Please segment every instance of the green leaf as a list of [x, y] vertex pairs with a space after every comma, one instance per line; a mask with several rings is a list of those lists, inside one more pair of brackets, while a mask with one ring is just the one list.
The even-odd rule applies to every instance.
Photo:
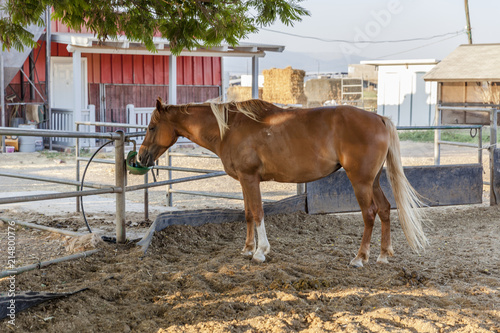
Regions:
[[178, 54], [184, 49], [191, 49], [202, 46], [215, 46], [225, 42], [235, 45], [251, 33], [255, 33], [261, 27], [279, 21], [287, 25], [292, 25], [304, 16], [309, 15], [308, 11], [299, 5], [303, 0], [249, 0], [245, 1], [229, 0], [114, 0], [7, 0], [4, 10], [9, 15], [0, 21], [0, 41], [5, 49], [21, 49], [25, 46], [31, 48], [36, 45], [31, 34], [23, 28], [31, 24], [43, 25], [44, 10], [48, 7], [53, 8], [52, 19], [60, 21], [75, 31], [79, 31], [83, 28], [93, 31], [99, 39], [104, 40], [123, 34], [132, 40], [144, 43], [147, 49], [154, 52], [153, 36], [158, 32], [170, 41], [171, 52]]

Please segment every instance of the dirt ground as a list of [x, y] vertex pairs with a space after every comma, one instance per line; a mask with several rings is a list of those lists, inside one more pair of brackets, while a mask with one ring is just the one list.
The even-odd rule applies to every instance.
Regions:
[[[266, 217], [266, 226], [272, 250], [264, 264], [257, 264], [239, 254], [244, 242], [246, 224], [241, 222], [205, 225], [200, 227], [174, 226], [156, 234], [147, 255], [142, 254], [132, 241], [126, 245], [100, 244], [101, 252], [87, 258], [61, 263], [16, 276], [16, 291], [70, 292], [84, 288], [88, 289], [72, 296], [48, 302], [16, 314], [15, 327], [3, 320], [0, 331], [33, 332], [315, 332], [500, 332], [500, 208], [476, 205], [425, 209], [427, 214], [425, 230], [432, 244], [425, 253], [416, 254], [409, 249], [394, 212], [392, 216], [393, 245], [396, 253], [387, 265], [375, 264], [380, 244], [380, 228], [375, 227], [372, 242], [372, 256], [369, 264], [359, 270], [348, 266], [360, 245], [363, 223], [360, 213], [310, 216], [302, 213]], [[16, 226], [16, 252], [19, 266], [69, 254], [75, 250], [67, 248], [71, 238]], [[0, 205], [1, 217], [81, 231], [82, 219], [80, 214], [44, 214]], [[33, 154], [31, 160], [24, 157], [25, 171], [35, 173], [47, 172], [75, 178], [65, 170], [75, 166], [69, 159], [64, 163]], [[243, 207], [240, 202], [231, 203], [178, 195], [173, 200], [178, 208], [200, 208], [210, 206]], [[13, 192], [35, 187], [33, 182], [0, 177], [0, 186], [4, 192]], [[271, 198], [280, 198], [295, 192], [295, 185], [269, 183], [263, 191]], [[433, 160], [420, 154], [428, 149], [410, 145], [404, 159], [406, 166]], [[114, 217], [112, 213], [90, 213], [89, 223], [112, 231]], [[140, 212], [126, 215], [129, 230], [143, 230], [151, 224]], [[474, 162], [475, 155], [444, 154], [443, 163]], [[239, 194], [238, 184], [216, 179], [217, 190]], [[179, 161], [200, 168], [218, 168], [213, 160], [191, 162]], [[109, 179], [113, 175], [106, 166], [92, 172], [97, 179]], [[0, 168], [14, 170], [20, 163], [1, 156]], [[151, 195], [156, 205], [166, 205], [163, 189]], [[0, 223], [0, 245], [5, 246], [8, 223]], [[2, 270], [6, 267], [5, 252], [2, 248], [0, 259]], [[9, 280], [0, 281], [0, 291], [8, 290]], [[60, 185], [50, 185], [50, 190], [58, 190]], [[140, 202], [141, 195], [131, 199]]]

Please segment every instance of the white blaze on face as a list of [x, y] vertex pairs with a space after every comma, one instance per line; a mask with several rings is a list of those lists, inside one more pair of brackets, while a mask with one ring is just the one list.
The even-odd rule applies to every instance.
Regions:
[[257, 231], [258, 241], [258, 247], [253, 257], [253, 259], [257, 261], [262, 262], [265, 260], [265, 254], [269, 253], [270, 247], [270, 245], [267, 238], [265, 226], [264, 219], [262, 219], [260, 225], [256, 227]]

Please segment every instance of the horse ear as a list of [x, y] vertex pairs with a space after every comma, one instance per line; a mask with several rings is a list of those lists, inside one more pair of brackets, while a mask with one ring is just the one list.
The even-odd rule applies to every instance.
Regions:
[[163, 107], [163, 103], [161, 98], [159, 97], [158, 96], [156, 103], [156, 108], [158, 111], [162, 111]]

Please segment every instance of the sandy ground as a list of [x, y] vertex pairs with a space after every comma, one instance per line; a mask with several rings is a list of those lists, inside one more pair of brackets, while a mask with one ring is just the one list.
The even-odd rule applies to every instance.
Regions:
[[[240, 332], [337, 332], [500, 332], [500, 273], [498, 260], [500, 253], [500, 209], [477, 206], [428, 209], [429, 225], [425, 228], [432, 244], [427, 251], [419, 255], [409, 251], [398, 223], [393, 223], [393, 238], [396, 255], [387, 265], [375, 264], [380, 238], [379, 228], [375, 228], [371, 262], [363, 268], [355, 269], [348, 266], [360, 243], [362, 224], [360, 214], [309, 216], [303, 213], [268, 217], [266, 222], [272, 250], [266, 263], [256, 264], [239, 254], [245, 235], [245, 223], [212, 224], [196, 228], [175, 226], [157, 234], [147, 255], [143, 257], [133, 246], [102, 245], [103, 250], [94, 256], [24, 273], [16, 278], [16, 287], [20, 290], [53, 291], [74, 291], [85, 287], [90, 289], [67, 298], [49, 302], [17, 314], [15, 330], [19, 332]], [[7, 288], [7, 280], [0, 282], [1, 289]]]
[[[395, 255], [387, 266], [374, 264], [380, 244], [380, 228], [375, 227], [372, 242], [372, 258], [365, 268], [355, 269], [348, 265], [359, 247], [363, 225], [360, 213], [312, 216], [301, 213], [266, 217], [266, 225], [272, 249], [265, 264], [257, 264], [239, 254], [244, 242], [246, 224], [239, 222], [198, 227], [174, 226], [155, 235], [150, 251], [144, 257], [131, 242], [126, 245], [100, 244], [101, 252], [88, 258], [56, 264], [43, 269], [24, 273], [16, 277], [16, 291], [74, 291], [85, 287], [90, 289], [64, 299], [52, 301], [17, 314], [15, 328], [3, 320], [0, 331], [91, 332], [331, 332], [500, 332], [500, 209], [479, 205], [427, 209], [426, 232], [432, 243], [426, 253], [416, 254], [409, 250], [394, 212], [392, 230]], [[72, 253], [71, 238], [16, 226], [16, 260], [20, 266]], [[0, 205], [1, 217], [77, 231], [85, 230], [81, 214], [59, 210], [56, 200], [39, 207]], [[15, 154], [0, 156], [1, 171], [30, 173], [74, 179], [74, 162], [70, 156], [55, 159], [37, 154]], [[140, 210], [127, 214], [129, 238], [134, 240], [150, 225], [156, 214], [166, 207], [165, 188], [150, 191], [150, 200], [155, 207], [147, 221]], [[46, 191], [71, 190], [75, 188], [0, 177], [3, 196], [29, 190]], [[111, 196], [103, 196], [102, 204], [88, 210], [89, 224], [101, 232], [113, 234], [113, 204], [109, 210], [103, 208]], [[176, 195], [174, 201], [175, 208], [242, 207], [242, 202]], [[403, 143], [404, 165], [432, 164], [432, 146]], [[179, 185], [178, 189], [216, 191], [232, 194], [241, 193], [236, 181], [219, 178], [203, 183]], [[442, 155], [442, 164], [473, 163], [478, 159], [473, 150], [459, 153], [451, 148]], [[279, 199], [295, 193], [295, 185], [268, 183], [263, 190], [264, 198]], [[114, 182], [112, 167], [99, 165], [88, 169], [89, 181]], [[221, 168], [216, 160], [179, 159], [174, 164], [209, 169]], [[0, 244], [5, 247], [8, 223], [0, 223]], [[132, 203], [142, 204], [141, 192], [126, 197]], [[2, 270], [6, 265], [5, 250], [1, 249], [0, 260]], [[7, 290], [8, 281], [4, 278], [0, 283], [0, 290]], [[142, 182], [136, 177], [129, 177], [129, 184]]]

